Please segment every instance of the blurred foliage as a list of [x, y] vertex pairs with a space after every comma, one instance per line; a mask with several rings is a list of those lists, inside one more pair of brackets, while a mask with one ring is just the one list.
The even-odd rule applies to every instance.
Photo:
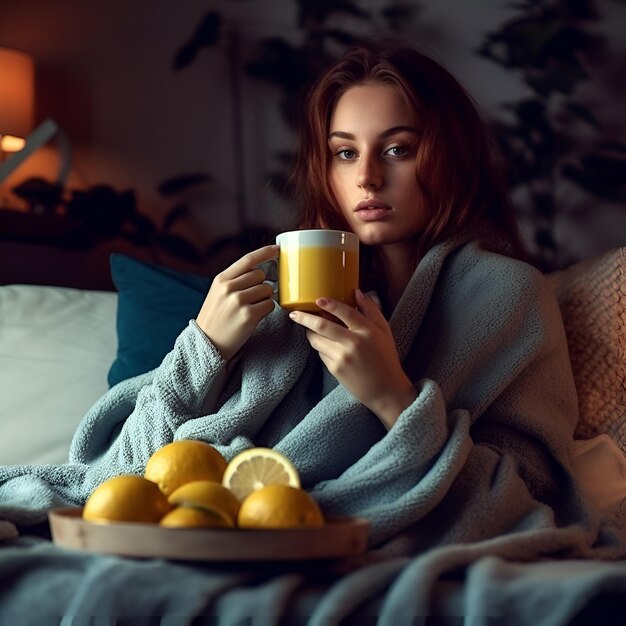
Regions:
[[[592, 29], [599, 16], [594, 0], [518, 0], [510, 5], [518, 11], [496, 31], [488, 33], [477, 53], [521, 77], [531, 94], [505, 106], [506, 119], [493, 120], [493, 126], [510, 170], [510, 188], [517, 203], [522, 195], [529, 199], [535, 251], [535, 262], [544, 270], [554, 269], [558, 259], [555, 225], [558, 212], [569, 209], [558, 205], [557, 190], [559, 183], [568, 180], [593, 197], [612, 202], [622, 202], [626, 195], [626, 147], [621, 143], [607, 141], [593, 111], [579, 99], [579, 87], [590, 79], [585, 66], [585, 55], [602, 53], [604, 42]], [[271, 84], [279, 89], [281, 114], [291, 129], [297, 124], [297, 102], [303, 89], [326, 63], [371, 33], [402, 35], [420, 19], [420, 7], [418, 2], [390, 2], [375, 10], [364, 8], [357, 0], [294, 0], [296, 11], [296, 28], [301, 35], [296, 42], [286, 36], [267, 37], [258, 40], [253, 58], [246, 59], [242, 69], [251, 77]], [[226, 28], [225, 19], [218, 11], [209, 10], [175, 56], [174, 67], [179, 70], [190, 65], [201, 51], [219, 44]], [[268, 174], [272, 186], [280, 193], [286, 193], [294, 154], [283, 151], [275, 154], [275, 164]]]
[[554, 269], [558, 262], [558, 246], [554, 235], [557, 213], [568, 208], [559, 206], [556, 189], [561, 181], [569, 180], [592, 196], [613, 202], [623, 202], [626, 198], [626, 145], [607, 141], [594, 112], [580, 100], [579, 86], [591, 79], [584, 64], [586, 55], [603, 53], [604, 41], [593, 32], [593, 23], [599, 18], [594, 0], [523, 0], [514, 4], [520, 14], [505, 23], [499, 30], [488, 34], [478, 51], [480, 55], [519, 75], [530, 90], [530, 95], [504, 106], [509, 113], [508, 120], [494, 121], [494, 129], [510, 168], [511, 191], [524, 190], [530, 203], [537, 265], [545, 270]]
[[[530, 209], [537, 265], [546, 270], [553, 269], [559, 258], [554, 226], [560, 211], [569, 210], [558, 203], [557, 190], [561, 182], [568, 180], [594, 198], [616, 203], [626, 200], [626, 145], [607, 139], [595, 111], [581, 100], [579, 88], [590, 80], [584, 61], [589, 54], [601, 55], [604, 43], [592, 28], [599, 17], [594, 0], [518, 0], [511, 5], [518, 12], [495, 31], [488, 33], [476, 53], [519, 76], [528, 89], [528, 95], [504, 105], [505, 116], [492, 122], [510, 171], [510, 186], [516, 200], [526, 197]], [[36, 212], [63, 211], [79, 225], [73, 235], [74, 245], [87, 245], [97, 239], [122, 236], [139, 245], [156, 247], [187, 261], [203, 262], [208, 257], [225, 255], [234, 260], [239, 253], [270, 241], [273, 235], [269, 227], [243, 225], [242, 232], [213, 241], [204, 251], [174, 232], [177, 222], [191, 217], [190, 199], [195, 191], [214, 182], [207, 172], [177, 175], [159, 184], [158, 193], [171, 204], [160, 226], [138, 212], [134, 191], [119, 192], [104, 184], [73, 192], [39, 179], [31, 179], [13, 190]], [[248, 56], [233, 64], [254, 79], [272, 85], [280, 94], [280, 110], [287, 126], [293, 128], [297, 121], [297, 103], [302, 91], [325, 64], [372, 33], [405, 36], [420, 20], [419, 2], [395, 0], [374, 9], [364, 7], [358, 0], [293, 0], [296, 15], [293, 36], [271, 35], [244, 47]], [[228, 32], [238, 27], [216, 10], [209, 10], [173, 55], [172, 69], [179, 72], [192, 65], [203, 52], [221, 45], [222, 52], [239, 55]], [[267, 174], [270, 184], [280, 193], [286, 193], [294, 155], [288, 151], [277, 152]]]
[[[79, 248], [89, 248], [101, 242], [118, 238], [125, 239], [137, 246], [147, 247], [156, 253], [165, 252], [185, 261], [200, 263], [204, 259], [202, 254], [189, 240], [171, 231], [172, 222], [164, 221], [160, 228], [149, 218], [138, 210], [136, 196], [133, 190], [119, 191], [104, 183], [81, 189], [72, 190], [38, 177], [26, 180], [12, 189], [13, 193], [24, 202], [31, 213], [64, 216], [68, 221], [69, 226], [62, 242], [66, 247]], [[201, 179], [205, 179], [207, 175], [195, 175], [171, 179], [160, 185], [163, 195], [172, 196]]]

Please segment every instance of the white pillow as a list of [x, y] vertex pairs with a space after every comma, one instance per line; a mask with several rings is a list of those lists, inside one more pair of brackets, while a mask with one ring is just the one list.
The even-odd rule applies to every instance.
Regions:
[[115, 356], [117, 344], [115, 324], [118, 293], [80, 290], [66, 288], [23, 285], [0, 286], [0, 465], [66, 463], [71, 439], [80, 420], [92, 404], [108, 389], [107, 372]]

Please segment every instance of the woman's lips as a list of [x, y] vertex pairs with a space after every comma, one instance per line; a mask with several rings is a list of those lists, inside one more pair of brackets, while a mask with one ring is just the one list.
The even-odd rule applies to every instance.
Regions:
[[362, 221], [376, 221], [381, 219], [386, 216], [391, 209], [390, 206], [383, 202], [375, 200], [367, 200], [359, 203], [355, 209], [355, 213]]
[[361, 220], [366, 221], [376, 221], [382, 219], [387, 214], [389, 210], [383, 208], [377, 207], [373, 208], [361, 209], [356, 212], [356, 214]]

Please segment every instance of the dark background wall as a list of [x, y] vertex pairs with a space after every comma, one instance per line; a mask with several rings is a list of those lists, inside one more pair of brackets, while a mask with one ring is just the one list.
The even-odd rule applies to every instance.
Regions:
[[[87, 1], [81, 0], [0, 0], [0, 45], [24, 50], [35, 56], [37, 73], [37, 122], [52, 117], [65, 131], [72, 145], [71, 169], [64, 194], [103, 184], [118, 192], [133, 191], [136, 211], [147, 218], [158, 233], [181, 238], [202, 255], [219, 239], [260, 224], [279, 231], [292, 223], [293, 211], [275, 187], [284, 166], [277, 154], [292, 150], [295, 139], [280, 109], [284, 94], [276, 83], [251, 76], [245, 64], [259, 59], [260, 43], [273, 35], [297, 48], [307, 35], [298, 21], [302, 8], [316, 3], [293, 0], [132, 0]], [[505, 0], [424, 0], [420, 2], [353, 1], [352, 5], [367, 15], [340, 13], [326, 16], [322, 25], [356, 35], [397, 34], [423, 47], [446, 65], [471, 92], [489, 120], [507, 119], [506, 102], [518, 102], [532, 93], [518, 69], [504, 67], [476, 53], [487, 37], [521, 14]], [[626, 138], [624, 63], [626, 56], [626, 4], [619, 0], [599, 0], [593, 3], [598, 18], [583, 25], [602, 41], [579, 59], [588, 76], [577, 84], [574, 97], [591, 110], [598, 121], [593, 136], [621, 142]], [[557, 250], [549, 261], [557, 268], [626, 242], [626, 206], [620, 198], [597, 197], [564, 178], [553, 187], [557, 210], [549, 225]], [[53, 141], [17, 169], [1, 190], [5, 208], [25, 210], [29, 204], [10, 191], [25, 180], [37, 176], [53, 182], [59, 165], [58, 145]], [[191, 63], [175, 71], [175, 57], [210, 10], [221, 16], [218, 39], [200, 50]], [[524, 233], [532, 250], [535, 245], [537, 215], [527, 208], [523, 190], [516, 193]], [[93, 244], [102, 249], [97, 264], [116, 247], [150, 257], [145, 246], [111, 237]], [[192, 262], [188, 248], [164, 239], [166, 252], [156, 256], [163, 261]], [[397, 5], [416, 10], [393, 32], [384, 10]], [[206, 175], [208, 179], [184, 186], [158, 190], [164, 181], [186, 175]], [[4, 243], [11, 242], [11, 228], [4, 229]], [[41, 248], [31, 247], [28, 258], [35, 258]], [[337, 52], [343, 47], [335, 41], [328, 49]], [[16, 248], [11, 248], [13, 263], [17, 265]], [[51, 212], [58, 216], [65, 210], [58, 207]]]

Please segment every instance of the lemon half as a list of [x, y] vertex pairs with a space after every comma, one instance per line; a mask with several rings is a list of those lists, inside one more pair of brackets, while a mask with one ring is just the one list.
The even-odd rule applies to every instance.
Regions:
[[244, 451], [235, 456], [226, 467], [222, 480], [222, 484], [233, 493], [241, 502], [251, 493], [269, 485], [280, 484], [297, 488], [301, 486], [299, 474], [292, 462], [284, 455], [270, 448], [256, 447]]

